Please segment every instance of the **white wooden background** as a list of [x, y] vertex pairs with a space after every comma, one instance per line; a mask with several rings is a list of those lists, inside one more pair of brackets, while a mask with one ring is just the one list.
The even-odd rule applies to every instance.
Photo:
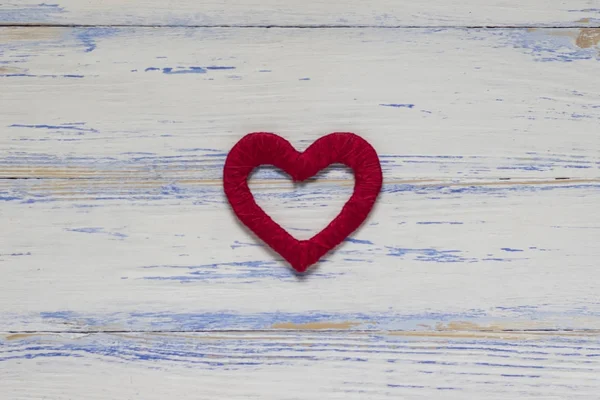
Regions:
[[[222, 2], [137, 0], [33, 2], [15, 0], [0, 5], [0, 390], [2, 399], [387, 399], [600, 399], [600, 2], [596, 0], [391, 1], [253, 0]], [[379, 202], [362, 228], [303, 277], [296, 276], [281, 259], [246, 232], [233, 218], [222, 192], [221, 171], [228, 149], [245, 133], [261, 130], [280, 133], [300, 149], [331, 131], [353, 131], [367, 138], [380, 153], [385, 182]], [[283, 174], [264, 167], [250, 183], [260, 205], [299, 238], [308, 238], [335, 216], [352, 191], [352, 177], [345, 169], [331, 168], [307, 186], [295, 190]]]

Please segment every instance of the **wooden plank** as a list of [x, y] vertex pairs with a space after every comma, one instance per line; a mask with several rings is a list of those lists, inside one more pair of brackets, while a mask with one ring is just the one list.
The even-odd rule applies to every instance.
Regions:
[[238, 399], [259, 398], [264, 399], [363, 398], [378, 399], [397, 398], [410, 399], [433, 398], [456, 399], [485, 397], [491, 399], [551, 399], [555, 398], [586, 399], [595, 397], [600, 389], [600, 341], [597, 336], [579, 336], [559, 337], [533, 333], [510, 337], [473, 337], [469, 333], [459, 332], [454, 336], [442, 338], [398, 335], [391, 333], [358, 334], [304, 333], [274, 334], [265, 333], [162, 335], [139, 334], [127, 335], [104, 334], [86, 335], [0, 335], [0, 390], [10, 398], [33, 399], [50, 396], [54, 399], [96, 399], [99, 395], [114, 398], [138, 397], [151, 400], [177, 397], [183, 399]]
[[[417, 156], [480, 156], [460, 159], [455, 164], [471, 164], [465, 169], [440, 158], [440, 168], [427, 167], [429, 174], [441, 175], [449, 167], [452, 180], [466, 174], [471, 177], [596, 177], [599, 137], [593, 133], [600, 115], [599, 81], [593, 78], [599, 56], [594, 42], [584, 40], [591, 32], [581, 29], [550, 30], [366, 29], [312, 30], [294, 29], [119, 29], [3, 28], [2, 33], [2, 133], [0, 143], [11, 151], [17, 165], [59, 164], [78, 167], [87, 162], [102, 169], [122, 170], [122, 163], [151, 164], [161, 175], [178, 163], [176, 155], [192, 166], [223, 154], [243, 133], [258, 130], [277, 131], [301, 147], [327, 132], [350, 130], [366, 136], [383, 153]], [[218, 154], [190, 150], [207, 146]], [[419, 160], [407, 162], [386, 160], [405, 167]], [[154, 153], [135, 157], [127, 152]], [[211, 177], [216, 179], [220, 173], [217, 167]], [[74, 159], [70, 155], [94, 159]]]
[[[50, 331], [280, 329], [314, 327], [439, 331], [455, 323], [468, 323], [473, 329], [498, 331], [530, 329], [599, 329], [598, 272], [600, 138], [596, 133], [600, 110], [600, 80], [594, 79], [598, 55], [589, 30], [353, 29], [294, 29], [2, 28], [0, 115], [0, 225], [0, 331], [43, 330]], [[243, 133], [257, 130], [278, 131], [301, 149], [320, 135], [333, 131], [354, 131], [368, 138], [381, 154], [386, 181], [381, 200], [367, 224], [307, 277], [299, 278], [235, 222], [225, 203], [219, 181], [226, 151]], [[259, 203], [299, 237], [308, 236], [335, 214], [352, 191], [351, 178], [345, 170], [333, 169], [296, 193], [280, 173], [266, 169], [254, 177]]]
[[107, 25], [214, 26], [226, 25], [231, 26], [357, 26], [470, 26], [474, 25], [519, 26], [546, 25], [555, 26], [597, 24], [600, 20], [600, 9], [596, 2], [587, 0], [572, 0], [568, 2], [557, 0], [518, 1], [514, 0], [467, 0], [456, 4], [441, 0], [421, 1], [397, 0], [382, 0], [363, 2], [358, 0], [346, 1], [309, 0], [301, 3], [290, 0], [245, 0], [232, 3], [180, 0], [175, 4], [157, 0], [113, 1], [92, 0], [83, 2], [78, 0], [62, 0], [51, 3], [40, 3], [23, 0], [15, 0], [0, 5], [0, 24], [68, 24]]
[[[499, 324], [502, 329], [600, 329], [597, 296], [598, 220], [596, 211], [600, 184], [552, 186], [520, 185], [501, 187], [423, 187], [407, 185], [387, 185], [374, 215], [362, 229], [303, 280], [294, 275], [277, 256], [255, 240], [232, 219], [218, 187], [163, 189], [168, 194], [154, 196], [144, 188], [130, 198], [104, 192], [74, 201], [9, 201], [3, 208], [1, 305], [3, 312], [0, 325], [4, 330], [131, 330], [271, 329], [282, 323], [300, 324], [330, 322], [350, 323], [357, 329], [430, 329], [440, 323], [467, 321], [484, 327]], [[338, 212], [347, 191], [324, 184], [298, 194], [270, 189], [260, 193], [259, 202], [298, 237], [307, 237]]]

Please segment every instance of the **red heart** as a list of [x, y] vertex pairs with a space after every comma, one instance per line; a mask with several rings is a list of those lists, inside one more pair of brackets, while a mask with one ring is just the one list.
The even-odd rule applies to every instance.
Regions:
[[[370, 144], [360, 137], [352, 133], [332, 133], [318, 139], [303, 152], [298, 152], [288, 141], [272, 133], [258, 132], [246, 135], [236, 143], [227, 156], [224, 168], [224, 190], [231, 206], [240, 221], [291, 264], [293, 268], [299, 272], [303, 272], [329, 251], [338, 245], [362, 224], [372, 208], [382, 186], [382, 171], [377, 153]], [[304, 181], [334, 163], [341, 163], [352, 169], [355, 176], [355, 185], [353, 193], [337, 217], [330, 222], [323, 230], [308, 240], [297, 240], [269, 217], [258, 205], [249, 189], [247, 179], [254, 168], [264, 164], [272, 165], [286, 172], [295, 181]]]

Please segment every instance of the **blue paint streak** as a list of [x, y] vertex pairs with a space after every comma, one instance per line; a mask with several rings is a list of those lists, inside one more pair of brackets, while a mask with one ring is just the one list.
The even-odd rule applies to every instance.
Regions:
[[281, 262], [275, 261], [260, 261], [230, 262], [196, 265], [159, 265], [142, 267], [142, 269], [165, 270], [176, 270], [185, 271], [185, 274], [160, 276], [153, 275], [140, 278], [145, 280], [166, 281], [177, 281], [181, 283], [187, 283], [204, 281], [213, 282], [216, 280], [241, 281], [246, 283], [264, 279], [275, 279], [283, 281], [296, 281], [299, 275], [305, 276], [305, 279], [330, 279], [344, 274], [342, 273], [320, 272], [317, 266], [327, 260], [321, 260], [310, 274], [297, 274], [292, 270]]
[[555, 166], [552, 164], [548, 164], [544, 165], [541, 164], [537, 165], [524, 165], [504, 166], [500, 166], [495, 169], [502, 170], [512, 170], [533, 171], [540, 171], [540, 172], [553, 170]]
[[87, 53], [94, 51], [97, 47], [96, 41], [99, 39], [112, 36], [118, 32], [118, 30], [114, 28], [98, 27], [92, 27], [90, 28], [77, 28], [75, 31], [75, 37], [81, 42], [84, 47], [84, 51]]
[[70, 130], [82, 132], [90, 132], [95, 133], [99, 132], [95, 129], [87, 128], [83, 128], [79, 126], [73, 126], [73, 124], [54, 125], [38, 124], [34, 125], [22, 124], [13, 124], [8, 127], [29, 128], [41, 129], [60, 130]]
[[546, 32], [542, 31], [529, 31], [525, 29], [517, 29], [513, 30], [497, 31], [490, 33], [504, 40], [506, 44], [522, 50], [527, 54], [531, 55], [536, 62], [563, 62], [567, 63], [585, 60], [600, 59], [594, 46], [587, 48], [582, 48], [576, 45], [574, 40], [569, 37], [551, 36]]
[[310, 81], [311, 79], [307, 77], [305, 78], [300, 78], [299, 81]]
[[[275, 311], [259, 313], [242, 313], [231, 310], [221, 310], [209, 312], [202, 311], [186, 313], [182, 313], [177, 310], [166, 310], [162, 312], [142, 312], [124, 313], [120, 312], [97, 314], [84, 314], [66, 310], [56, 310], [28, 316], [18, 316], [20, 323], [40, 324], [40, 317], [43, 323], [50, 323], [54, 325], [69, 325], [75, 322], [79, 330], [98, 330], [110, 325], [119, 326], [118, 330], [171, 331], [180, 331], [184, 332], [208, 330], [261, 330], [272, 329], [273, 325], [281, 323], [303, 324], [329, 322], [352, 322], [357, 324], [348, 330], [376, 330], [373, 334], [373, 339], [377, 344], [384, 340], [392, 340], [396, 343], [411, 342], [410, 338], [389, 337], [382, 335], [381, 330], [415, 330], [424, 324], [434, 326], [438, 323], [447, 323], [453, 321], [462, 321], [483, 324], [506, 317], [513, 319], [544, 320], [550, 318], [567, 316], [572, 317], [580, 316], [589, 317], [600, 315], [586, 307], [573, 308], [560, 313], [544, 311], [549, 307], [526, 306], [522, 307], [498, 307], [491, 309], [474, 309], [453, 313], [437, 312], [409, 313], [403, 312], [401, 304], [382, 312], [358, 313], [341, 313], [310, 310], [301, 313]], [[500, 356], [516, 354], [523, 356], [522, 344], [504, 341], [500, 338], [485, 340], [476, 339], [470, 340], [462, 339], [446, 347], [451, 351], [462, 348], [471, 351], [481, 350], [487, 353], [492, 352]], [[528, 348], [537, 348], [529, 351], [532, 356], [542, 355], [550, 349], [569, 349], [570, 354], [585, 348], [582, 339], [567, 339], [571, 344], [564, 343], [565, 338], [561, 338], [559, 342], [550, 346], [546, 343], [528, 344]], [[600, 347], [588, 348], [598, 353]], [[502, 349], [495, 346], [499, 343], [503, 343]], [[424, 363], [435, 364], [424, 359]], [[7, 318], [5, 312], [0, 318]], [[411, 347], [409, 352], [413, 353], [415, 349]], [[197, 310], [204, 310], [200, 305]]]
[[170, 185], [165, 185], [161, 187], [161, 189], [160, 193], [166, 195], [180, 195], [183, 193], [183, 189], [175, 184], [168, 184]]
[[409, 192], [418, 194], [429, 195], [433, 194], [446, 196], [451, 195], [465, 195], [469, 194], [478, 195], [489, 195], [497, 197], [506, 197], [512, 193], [516, 192], [521, 193], [533, 193], [558, 190], [600, 190], [600, 185], [596, 184], [576, 184], [570, 185], [566, 184], [550, 185], [522, 185], [495, 187], [471, 186], [460, 187], [458, 188], [441, 185], [424, 187], [415, 185], [403, 184], [390, 184], [382, 186], [382, 193], [400, 193]]
[[577, 9], [571, 9], [567, 11], [569, 12], [596, 12], [600, 13], [600, 8], [585, 8], [587, 9], [575, 10]]
[[68, 231], [84, 233], [103, 233], [103, 228], [95, 227], [91, 227], [93, 228], [83, 228], [65, 229]]
[[458, 262], [477, 262], [477, 258], [468, 258], [461, 256], [461, 250], [439, 250], [432, 248], [415, 249], [401, 248], [386, 246], [388, 250], [387, 256], [400, 257], [404, 257], [408, 255], [414, 255], [416, 261], [431, 262], [451, 263]]
[[501, 250], [508, 252], [522, 252], [525, 250], [520, 249], [506, 248], [501, 248]]
[[[461, 156], [439, 155], [381, 155], [378, 157], [383, 158], [406, 158], [429, 159], [464, 159], [465, 157], [466, 156]], [[468, 158], [480, 158], [476, 156], [475, 156], [471, 156]]]
[[13, 8], [0, 12], [0, 22], [9, 23], [22, 23], [26, 22], [33, 23], [46, 22], [52, 20], [57, 15], [65, 12], [65, 10], [57, 4], [40, 3], [40, 4], [21, 7], [19, 8]]
[[421, 323], [449, 322], [458, 320], [465, 321], [479, 320], [487, 316], [487, 310], [470, 310], [460, 313], [449, 313], [429, 312], [414, 314], [402, 314], [390, 311], [378, 313], [330, 313], [311, 310], [304, 313], [278, 312], [280, 311], [249, 314], [226, 310], [214, 312], [182, 313], [175, 311], [159, 313], [149, 312], [115, 313], [100, 315], [82, 314], [67, 310], [44, 312], [39, 314], [40, 318], [59, 324], [67, 322], [76, 321], [87, 329], [92, 329], [125, 321], [126, 329], [135, 329], [140, 325], [155, 331], [164, 329], [186, 331], [197, 330], [248, 329], [260, 330], [272, 328], [273, 325], [280, 323], [305, 324], [323, 322], [340, 322], [349, 321], [360, 323], [354, 329], [396, 329], [412, 328]]
[[387, 384], [387, 387], [394, 388], [411, 388], [422, 389], [426, 388], [426, 386], [416, 385], [412, 385], [394, 384]]
[[186, 74], [205, 74], [209, 70], [231, 70], [236, 69], [236, 67], [230, 66], [209, 66], [205, 67], [195, 66], [188, 67], [163, 67], [162, 69], [158, 67], [149, 67], [144, 70], [145, 72], [152, 71], [158, 71], [162, 70], [163, 74], [173, 75]]
[[201, 67], [190, 67], [186, 69], [182, 69], [174, 70], [171, 68], [167, 67], [162, 69], [163, 74], [168, 74], [172, 75], [179, 74], [205, 74], [207, 70]]
[[41, 312], [39, 316], [43, 319], [71, 319], [76, 317], [76, 313], [75, 313], [71, 311], [56, 311], [52, 312]]
[[248, 243], [236, 241], [233, 242], [235, 243], [230, 246], [233, 250], [234, 249], [242, 247], [264, 247], [264, 244], [258, 243]]
[[412, 104], [408, 104], [394, 103], [390, 103], [388, 104], [380, 104], [378, 105], [386, 107], [403, 108], [407, 108], [412, 109], [416, 105]]
[[347, 242], [361, 244], [369, 244], [373, 245], [374, 243], [368, 240], [362, 240], [356, 239], [349, 237], [344, 240]]
[[117, 237], [122, 239], [128, 237], [127, 235], [121, 233], [115, 232], [108, 232], [103, 229], [105, 228], [95, 227], [88, 227], [84, 228], [67, 228], [65, 229], [66, 231], [82, 233], [95, 234], [105, 234], [111, 236]]
[[519, 368], [523, 368], [542, 369], [546, 368], [545, 366], [537, 365], [529, 365], [507, 364], [491, 363], [483, 362], [475, 362], [474, 365], [484, 366], [499, 367]]
[[218, 149], [202, 148], [187, 148], [185, 149], [178, 149], [175, 151], [180, 152], [196, 152], [200, 151], [217, 152], [221, 152], [223, 151]]
[[18, 73], [16, 74], [0, 74], [0, 77], [26, 77], [47, 78], [84, 78], [84, 76], [82, 75], [75, 75], [71, 74], [63, 75], [38, 75], [30, 74]]
[[436, 221], [419, 221], [421, 222], [417, 222], [417, 224], [424, 225], [437, 225], [444, 224], [457, 225], [461, 225], [464, 223], [460, 222], [456, 222], [452, 221], [448, 222]]
[[[11, 356], [0, 357], [0, 362], [5, 361], [23, 359], [29, 360], [33, 359], [51, 357], [65, 357], [80, 358], [84, 356], [77, 354], [71, 353], [67, 351], [63, 352], [55, 351], [51, 351], [49, 352], [30, 354], [26, 354]], [[30, 349], [25, 349], [28, 350]]]
[[204, 67], [205, 69], [210, 70], [232, 70], [236, 69], [236, 67], [230, 66], [207, 66], [209, 67]]

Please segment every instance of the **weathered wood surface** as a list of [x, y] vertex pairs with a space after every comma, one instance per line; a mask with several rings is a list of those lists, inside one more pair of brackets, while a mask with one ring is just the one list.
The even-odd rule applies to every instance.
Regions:
[[375, 1], [343, 0], [239, 0], [234, 2], [183, 0], [174, 1], [151, 0], [85, 0], [64, 0], [48, 3], [24, 0], [12, 0], [7, 3], [0, 4], [0, 24], [74, 24], [97, 25], [232, 26], [381, 26], [389, 27], [408, 26], [574, 26], [598, 25], [600, 21], [600, 3], [596, 0], [561, 0], [529, 1], [507, 0], [466, 0], [458, 2], [443, 0], [416, 1], [412, 0], [379, 0]]
[[[436, 329], [438, 325], [464, 320], [486, 329], [600, 329], [600, 302], [598, 296], [600, 138], [596, 132], [600, 113], [600, 80], [594, 79], [599, 49], [577, 42], [585, 30], [390, 30], [149, 29], [3, 28], [2, 126], [0, 168], [2, 199], [0, 329], [8, 331], [268, 329], [283, 324], [339, 323], [357, 329]], [[365, 136], [380, 151], [386, 178], [381, 200], [365, 226], [305, 278], [296, 278], [277, 256], [255, 241], [231, 216], [220, 187], [221, 169], [227, 150], [241, 135], [252, 130], [278, 131], [300, 148], [326, 132], [352, 130]], [[252, 179], [259, 201], [281, 224], [306, 238], [336, 214], [352, 189], [352, 180], [345, 170], [333, 169], [316, 182], [295, 190], [280, 173], [265, 169]]]
[[[600, 270], [600, 151], [599, 6], [592, 1], [551, 2], [477, 1], [451, 5], [447, 2], [238, 2], [226, 5], [202, 2], [68, 1], [52, 4], [13, 2], [0, 5], [0, 24], [164, 25], [160, 27], [2, 27], [0, 35], [0, 393], [11, 399], [127, 398], [238, 399], [404, 398], [451, 399], [480, 398], [591, 399], [600, 394]], [[221, 171], [227, 151], [244, 133], [262, 130], [280, 133], [300, 149], [331, 131], [353, 131], [369, 139], [381, 155], [385, 183], [380, 201], [364, 226], [306, 276], [299, 277], [239, 225], [231, 215], [221, 189]], [[253, 176], [251, 186], [261, 206], [298, 237], [308, 237], [337, 213], [352, 190], [352, 176], [342, 168], [330, 168], [306, 186], [295, 187], [281, 174], [265, 167]], [[286, 29], [188, 27], [197, 26], [282, 26]], [[523, 26], [482, 30], [464, 26]]]
[[597, 398], [600, 388], [600, 342], [597, 336], [557, 336], [530, 333], [499, 336], [482, 336], [458, 334], [436, 337], [413, 337], [407, 335], [356, 333], [263, 333], [177, 334], [49, 334], [0, 336], [0, 391], [25, 399], [124, 398], [163, 399], [167, 398], [202, 399], [226, 398], [231, 399], [265, 398], [282, 399], [362, 399], [366, 398], [445, 399], [485, 398], [586, 399]]

